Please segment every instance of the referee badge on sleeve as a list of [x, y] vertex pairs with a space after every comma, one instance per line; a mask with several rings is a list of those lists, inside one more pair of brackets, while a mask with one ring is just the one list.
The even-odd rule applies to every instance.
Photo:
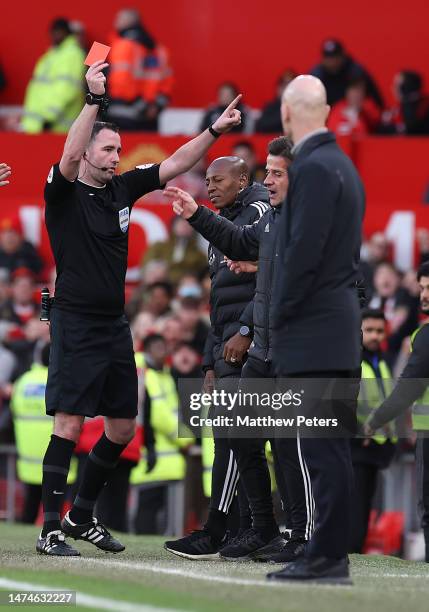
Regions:
[[125, 233], [127, 232], [129, 225], [129, 207], [124, 207], [126, 208], [120, 209], [118, 214], [119, 216], [119, 225], [122, 232]]

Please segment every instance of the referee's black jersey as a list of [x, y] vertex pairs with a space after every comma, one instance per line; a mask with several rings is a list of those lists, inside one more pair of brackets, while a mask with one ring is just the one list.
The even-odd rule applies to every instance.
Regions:
[[57, 270], [55, 293], [55, 307], [65, 310], [87, 314], [110, 316], [120, 316], [124, 309], [124, 290], [128, 251], [128, 232], [131, 209], [136, 200], [148, 192], [161, 188], [159, 177], [159, 165], [139, 168], [114, 177], [102, 188], [88, 185], [78, 179], [72, 182], [63, 177], [57, 164], [51, 168], [45, 187], [44, 196], [46, 204], [45, 219]]

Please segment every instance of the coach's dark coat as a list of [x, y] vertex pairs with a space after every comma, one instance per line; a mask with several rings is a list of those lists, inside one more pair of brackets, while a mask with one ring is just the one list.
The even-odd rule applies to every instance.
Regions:
[[360, 365], [360, 310], [356, 288], [361, 240], [361, 228], [365, 204], [364, 188], [354, 165], [338, 146], [333, 133], [326, 132], [314, 135], [302, 144], [289, 171], [289, 184], [287, 200], [281, 211], [270, 315], [270, 320], [275, 331], [273, 335], [273, 360], [280, 375], [305, 372], [335, 370], [354, 370]]

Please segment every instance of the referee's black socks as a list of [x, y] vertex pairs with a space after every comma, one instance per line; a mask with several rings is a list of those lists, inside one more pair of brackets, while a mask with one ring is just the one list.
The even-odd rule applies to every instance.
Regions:
[[60, 520], [60, 511], [63, 504], [71, 458], [75, 445], [74, 441], [52, 434], [50, 441], [43, 460], [42, 501], [44, 513], [44, 522], [42, 530], [42, 537], [46, 537], [49, 532], [61, 529]]
[[71, 521], [77, 524], [89, 523], [92, 520], [94, 507], [97, 499], [103, 487], [109, 479], [111, 474], [118, 462], [120, 455], [127, 445], [114, 443], [103, 434], [91, 451], [88, 456], [79, 490], [69, 515]]

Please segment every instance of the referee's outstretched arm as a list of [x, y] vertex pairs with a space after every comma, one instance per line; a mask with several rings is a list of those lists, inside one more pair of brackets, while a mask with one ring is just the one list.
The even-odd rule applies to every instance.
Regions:
[[215, 141], [220, 135], [229, 131], [235, 126], [241, 124], [241, 113], [236, 107], [242, 97], [240, 93], [231, 103], [217, 120], [207, 129], [198, 136], [181, 147], [174, 153], [160, 164], [159, 176], [161, 185], [165, 185], [170, 180], [192, 168], [205, 154]]
[[[80, 163], [90, 140], [93, 127], [96, 120], [99, 107], [97, 104], [85, 105], [70, 129], [67, 137], [59, 167], [62, 176], [73, 182], [78, 176]], [[102, 71], [109, 64], [99, 61], [91, 65], [86, 74], [86, 79], [90, 93], [96, 96], [104, 96], [105, 92], [105, 88], [106, 78]]]

